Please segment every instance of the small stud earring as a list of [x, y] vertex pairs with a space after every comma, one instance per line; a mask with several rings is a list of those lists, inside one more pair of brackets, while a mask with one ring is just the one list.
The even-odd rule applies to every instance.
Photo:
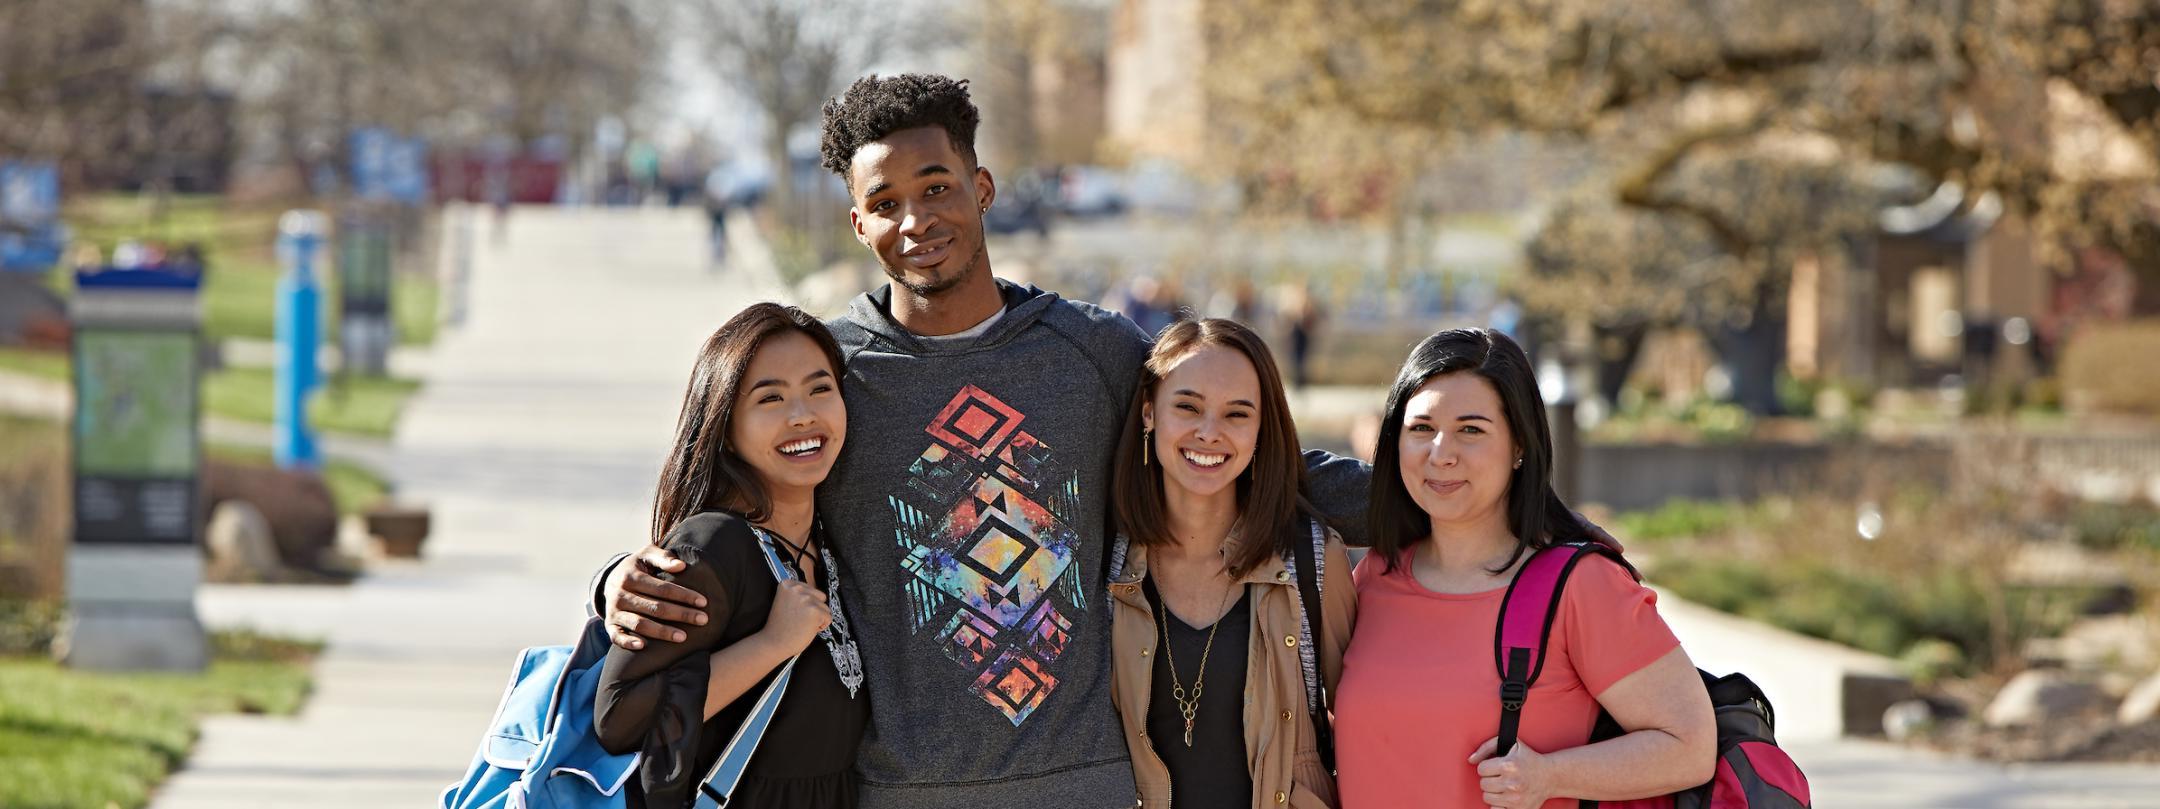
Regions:
[[1520, 469], [1524, 460], [1519, 456], [1515, 460], [1513, 466], [1516, 469]]

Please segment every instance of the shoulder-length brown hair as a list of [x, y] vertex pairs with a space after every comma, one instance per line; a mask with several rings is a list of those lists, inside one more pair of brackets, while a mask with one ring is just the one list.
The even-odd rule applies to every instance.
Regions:
[[1130, 403], [1113, 464], [1112, 509], [1118, 529], [1137, 545], [1174, 544], [1168, 527], [1161, 462], [1142, 460], [1152, 449], [1142, 437], [1142, 406], [1152, 401], [1162, 380], [1176, 365], [1205, 347], [1220, 347], [1237, 351], [1252, 363], [1260, 384], [1259, 430], [1250, 465], [1235, 483], [1240, 515], [1232, 532], [1243, 537], [1235, 557], [1226, 560], [1230, 574], [1240, 576], [1289, 547], [1288, 542], [1305, 541], [1300, 518], [1312, 511], [1305, 495], [1306, 469], [1280, 372], [1265, 342], [1246, 326], [1228, 319], [1181, 320], [1160, 332], [1140, 371], [1141, 378]]
[[719, 509], [734, 511], [754, 522], [765, 519], [771, 508], [769, 495], [754, 469], [726, 444], [743, 375], [761, 345], [770, 337], [791, 331], [807, 335], [831, 363], [836, 385], [844, 374], [842, 353], [830, 332], [817, 319], [795, 307], [761, 301], [746, 308], [718, 328], [703, 344], [689, 381], [670, 450], [658, 484], [651, 527], [652, 541], [659, 544], [678, 523], [700, 512]]

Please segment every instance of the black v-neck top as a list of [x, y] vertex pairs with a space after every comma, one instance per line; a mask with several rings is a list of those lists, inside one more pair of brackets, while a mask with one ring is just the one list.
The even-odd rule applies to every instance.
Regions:
[[[609, 749], [638, 749], [647, 754], [628, 796], [633, 809], [688, 806], [702, 780], [771, 681], [770, 674], [708, 720], [690, 725], [702, 713], [711, 653], [762, 631], [778, 588], [749, 524], [735, 515], [715, 512], [693, 516], [669, 534], [666, 546], [687, 564], [685, 571], [666, 577], [707, 597], [709, 624], [683, 627], [688, 639], [678, 644], [649, 639], [642, 650], [610, 649], [596, 701], [596, 729]], [[860, 690], [851, 698], [824, 639], [815, 639], [799, 655], [786, 693], [728, 806], [845, 809], [857, 805], [852, 765], [868, 719], [868, 693]], [[831, 572], [818, 563], [814, 585], [825, 591]]]
[[1192, 745], [1185, 744], [1185, 720], [1173, 695], [1172, 660], [1189, 699], [1201, 666], [1211, 627], [1190, 627], [1166, 607], [1151, 574], [1142, 585], [1157, 621], [1156, 633], [1159, 640], [1167, 629], [1167, 643], [1154, 658], [1146, 731], [1153, 748], [1169, 769], [1173, 806], [1183, 809], [1250, 809], [1252, 785], [1244, 741], [1244, 699], [1251, 628], [1250, 593], [1241, 593], [1232, 608], [1217, 621], [1212, 650], [1205, 653], [1205, 675], [1194, 720]]

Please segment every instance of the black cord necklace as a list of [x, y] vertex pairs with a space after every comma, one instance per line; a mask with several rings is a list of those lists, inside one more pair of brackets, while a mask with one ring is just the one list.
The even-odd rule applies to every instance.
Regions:
[[793, 563], [799, 567], [806, 559], [811, 559], [814, 568], [816, 558], [811, 556], [809, 545], [816, 540], [821, 523], [814, 520], [811, 532], [803, 544], [797, 544], [776, 531], [769, 532], [788, 549]]

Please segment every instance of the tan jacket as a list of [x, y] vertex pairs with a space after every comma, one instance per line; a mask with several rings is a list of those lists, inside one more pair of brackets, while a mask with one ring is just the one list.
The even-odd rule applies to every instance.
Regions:
[[[1336, 805], [1334, 781], [1322, 765], [1308, 708], [1298, 647], [1302, 609], [1291, 571], [1280, 558], [1270, 558], [1242, 578], [1251, 599], [1252, 632], [1248, 644], [1244, 733], [1256, 809], [1287, 806], [1299, 809], [1322, 809]], [[1112, 693], [1121, 718], [1143, 807], [1150, 809], [1170, 809], [1171, 783], [1167, 769], [1146, 736], [1154, 657], [1160, 639], [1154, 614], [1141, 585], [1148, 571], [1148, 548], [1134, 544], [1127, 552], [1122, 571], [1109, 583], [1114, 604]], [[1357, 607], [1350, 566], [1340, 537], [1330, 530], [1322, 570], [1322, 625], [1312, 627], [1318, 667], [1330, 692], [1337, 686]]]

